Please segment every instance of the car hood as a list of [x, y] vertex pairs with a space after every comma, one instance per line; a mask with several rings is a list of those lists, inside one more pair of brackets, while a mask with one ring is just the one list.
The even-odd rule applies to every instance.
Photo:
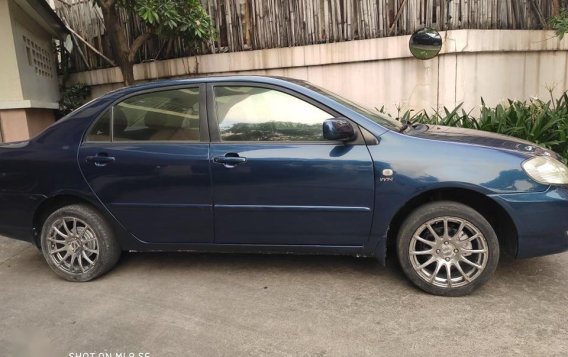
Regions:
[[417, 130], [410, 135], [427, 139], [451, 142], [456, 142], [498, 149], [518, 152], [530, 155], [550, 155], [557, 158], [557, 154], [550, 150], [546, 149], [528, 141], [509, 136], [478, 130], [441, 126], [428, 126], [428, 130]]

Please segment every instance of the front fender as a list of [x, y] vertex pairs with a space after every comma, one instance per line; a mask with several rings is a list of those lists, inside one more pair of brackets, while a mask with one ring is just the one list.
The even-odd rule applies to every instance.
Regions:
[[543, 192], [547, 190], [548, 186], [537, 183], [530, 179], [522, 169], [521, 164], [527, 156], [521, 153], [493, 148], [459, 143], [430, 140], [389, 132], [381, 136], [380, 144], [369, 146], [375, 169], [375, 199], [373, 224], [369, 243], [366, 248], [380, 260], [385, 260], [386, 242], [394, 217], [412, 201], [425, 194], [442, 190], [461, 190], [478, 194], [500, 205], [491, 195], [518, 193]]

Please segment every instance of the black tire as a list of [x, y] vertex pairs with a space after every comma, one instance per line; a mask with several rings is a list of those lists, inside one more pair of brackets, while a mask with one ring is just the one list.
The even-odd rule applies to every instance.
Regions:
[[[456, 202], [448, 201], [439, 201], [420, 206], [407, 217], [402, 225], [397, 238], [397, 251], [400, 264], [407, 277], [419, 288], [434, 295], [451, 296], [462, 296], [470, 294], [488, 281], [496, 269], [499, 258], [499, 245], [497, 237], [491, 225], [482, 215], [470, 207]], [[464, 258], [471, 261], [470, 256], [482, 269], [476, 268], [463, 260]], [[425, 240], [412, 239], [417, 235]], [[432, 258], [433, 262], [425, 266]], [[411, 255], [411, 244], [414, 249]], [[430, 230], [428, 224], [434, 231]]]
[[[121, 253], [120, 247], [114, 236], [113, 231], [102, 216], [94, 209], [89, 206], [81, 204], [73, 204], [59, 209], [50, 214], [43, 224], [41, 235], [41, 247], [43, 256], [50, 267], [57, 275], [69, 281], [84, 282], [94, 279], [104, 274], [113, 268], [119, 260]], [[69, 237], [73, 237], [77, 243], [72, 244], [57, 243], [68, 240], [51, 229], [53, 225], [64, 224], [65, 221], [76, 222], [74, 233], [71, 222], [71, 232], [77, 236], [64, 232]], [[71, 253], [70, 262], [67, 266], [68, 261], [61, 262], [61, 257]], [[74, 270], [75, 265], [81, 260], [81, 265]], [[90, 258], [93, 264], [89, 263], [85, 257]], [[60, 253], [52, 253], [57, 250], [64, 250]], [[89, 268], [85, 270], [83, 266], [89, 264]], [[74, 254], [76, 256], [75, 261], [71, 260]], [[64, 230], [62, 225], [58, 227]], [[59, 265], [56, 260], [60, 261]]]

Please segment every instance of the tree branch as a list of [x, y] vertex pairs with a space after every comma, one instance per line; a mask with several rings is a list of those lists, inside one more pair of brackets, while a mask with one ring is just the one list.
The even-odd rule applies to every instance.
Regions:
[[128, 56], [128, 60], [129, 62], [133, 62], [136, 54], [140, 47], [148, 40], [152, 37], [152, 33], [144, 33], [140, 35], [133, 41], [133, 42], [130, 48]]

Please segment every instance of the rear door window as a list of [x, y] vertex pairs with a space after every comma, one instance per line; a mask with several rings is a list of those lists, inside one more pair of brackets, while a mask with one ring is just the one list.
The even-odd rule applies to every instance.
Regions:
[[196, 87], [161, 91], [146, 93], [130, 97], [117, 104], [100, 117], [91, 128], [86, 137], [87, 141], [93, 142], [164, 141], [200, 141], [200, 90]]

